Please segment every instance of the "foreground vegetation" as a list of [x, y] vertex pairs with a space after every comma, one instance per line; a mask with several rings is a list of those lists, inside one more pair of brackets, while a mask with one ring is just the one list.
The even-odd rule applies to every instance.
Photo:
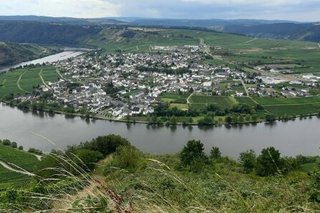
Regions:
[[205, 154], [202, 142], [194, 140], [189, 141], [179, 154], [156, 156], [142, 153], [134, 147], [125, 139], [115, 135], [109, 135], [75, 146], [69, 147], [64, 153], [60, 151], [54, 151], [49, 155], [43, 156], [42, 160], [36, 164], [35, 176], [29, 179], [29, 185], [20, 186], [10, 185], [10, 180], [6, 188], [0, 191], [0, 203], [1, 209], [32, 210], [45, 210], [79, 212], [188, 212], [314, 212], [319, 211], [320, 196], [319, 171], [320, 158], [299, 156], [290, 158], [282, 156], [276, 148], [270, 147], [262, 150], [259, 156], [251, 150], [240, 154], [238, 162], [223, 156], [218, 147], [212, 147], [211, 153]]

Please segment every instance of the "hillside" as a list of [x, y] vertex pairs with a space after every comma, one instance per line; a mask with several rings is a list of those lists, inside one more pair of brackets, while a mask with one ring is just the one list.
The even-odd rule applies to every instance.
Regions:
[[[37, 175], [33, 177], [26, 177], [24, 185], [18, 184], [22, 179], [1, 179], [1, 184], [7, 188], [0, 190], [0, 207], [7, 210], [22, 212], [28, 211], [79, 212], [305, 212], [319, 212], [320, 193], [318, 165], [320, 161], [319, 157], [308, 157], [300, 156], [288, 158], [272, 147], [264, 149], [257, 155], [252, 151], [241, 153], [239, 161], [232, 160], [223, 156], [218, 147], [212, 147], [210, 154], [204, 153], [203, 144], [199, 141], [189, 141], [179, 154], [173, 155], [156, 155], [144, 154], [135, 148], [125, 139], [115, 135], [110, 135], [96, 138], [91, 141], [70, 147], [65, 154], [60, 151], [55, 151], [48, 155], [44, 155], [39, 163], [31, 154], [6, 146], [0, 145], [1, 160], [13, 161], [16, 165], [27, 167]], [[15, 154], [17, 159], [13, 159], [7, 153]], [[20, 174], [10, 173], [11, 178]], [[32, 162], [37, 168], [29, 167]]]
[[24, 21], [0, 21], [0, 41], [5, 41], [21, 43], [31, 43], [47, 45], [72, 46], [76, 46], [80, 44], [85, 38], [96, 35], [97, 33], [101, 31], [101, 27], [89, 26], [79, 26], [56, 23], [47, 23]]
[[0, 42], [0, 67], [3, 66], [7, 66], [15, 64], [22, 62], [31, 60], [43, 57], [48, 55], [57, 51], [51, 48], [42, 47], [38, 45], [30, 44], [26, 44], [8, 43]]
[[307, 41], [320, 42], [320, 25], [312, 24], [306, 24], [284, 23], [272, 23], [274, 24], [250, 25], [252, 26], [244, 25], [233, 25], [225, 26], [223, 30], [225, 32], [236, 33], [253, 36], [259, 37], [272, 38], [280, 39], [303, 40]]

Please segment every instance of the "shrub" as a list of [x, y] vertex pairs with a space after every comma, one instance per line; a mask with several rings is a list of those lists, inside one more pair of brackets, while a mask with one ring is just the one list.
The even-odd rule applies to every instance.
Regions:
[[143, 167], [145, 161], [142, 153], [134, 147], [130, 146], [121, 146], [123, 147], [119, 147], [114, 156], [112, 164], [117, 167], [128, 170], [128, 171], [133, 172], [137, 170], [142, 167]]
[[270, 176], [278, 174], [280, 174], [283, 167], [283, 161], [280, 156], [280, 152], [273, 147], [268, 147], [270, 148], [263, 149], [260, 155], [257, 159], [257, 166], [256, 171], [258, 175], [263, 176]]
[[12, 142], [11, 145], [12, 148], [17, 148], [17, 146], [18, 146], [16, 142]]
[[310, 200], [314, 202], [320, 203], [320, 171], [319, 171], [314, 174], [313, 174], [312, 178], [311, 191]]
[[256, 166], [256, 163], [257, 161], [255, 152], [253, 150], [249, 150], [249, 151], [241, 153], [240, 154], [240, 164], [242, 165], [245, 172], [248, 173], [252, 171], [253, 171]]
[[183, 149], [180, 154], [181, 164], [184, 166], [189, 166], [193, 164], [197, 161], [201, 161], [203, 162], [207, 160], [207, 158], [204, 152], [204, 146], [201, 142], [201, 141], [192, 140], [187, 143], [187, 144]]
[[216, 160], [221, 158], [221, 152], [219, 148], [217, 147], [212, 147], [212, 148], [210, 152], [210, 158]]
[[126, 139], [121, 137], [122, 136], [114, 135], [107, 135], [109, 136], [104, 136], [98, 137], [89, 142], [84, 143], [80, 144], [82, 145], [69, 147], [67, 153], [70, 152], [76, 153], [76, 150], [82, 149], [86, 149], [94, 151], [97, 151], [103, 154], [103, 156], [106, 156], [116, 151], [118, 147], [127, 145], [131, 145], [130, 144]]
[[[88, 169], [91, 171], [95, 168], [95, 164], [99, 161], [103, 159], [103, 155], [100, 152], [96, 151], [89, 150], [85, 149], [80, 149], [82, 150], [77, 150], [75, 154], [79, 159], [76, 159], [74, 156], [74, 162], [75, 162], [84, 169]], [[78, 162], [80, 158], [81, 162]]]

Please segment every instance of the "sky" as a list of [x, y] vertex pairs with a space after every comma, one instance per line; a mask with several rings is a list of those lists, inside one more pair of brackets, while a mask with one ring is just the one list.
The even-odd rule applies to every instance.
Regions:
[[93, 18], [104, 17], [137, 17], [160, 18], [199, 19], [257, 19], [280, 20], [309, 21], [320, 21], [320, 0], [0, 0], [0, 15], [32, 15], [62, 17]]

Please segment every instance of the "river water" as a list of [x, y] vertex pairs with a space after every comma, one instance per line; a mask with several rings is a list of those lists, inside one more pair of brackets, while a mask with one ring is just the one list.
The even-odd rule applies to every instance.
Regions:
[[[64, 149], [69, 145], [78, 144], [82, 141], [89, 140], [98, 136], [110, 134], [117, 134], [129, 139], [131, 143], [144, 152], [156, 154], [165, 154], [176, 153], [181, 150], [188, 140], [194, 139], [201, 140], [205, 145], [206, 151], [209, 151], [212, 146], [216, 146], [220, 148], [223, 154], [232, 158], [237, 159], [240, 152], [253, 149], [257, 152], [266, 147], [273, 146], [280, 150], [284, 155], [293, 156], [300, 154], [307, 155], [320, 155], [320, 119], [315, 118], [303, 120], [290, 121], [286, 123], [280, 122], [273, 125], [269, 125], [261, 124], [230, 128], [222, 127], [204, 130], [197, 127], [188, 127], [184, 128], [180, 126], [173, 128], [161, 127], [163, 128], [153, 128], [143, 124], [137, 124], [129, 126], [124, 123], [119, 123], [99, 120], [92, 122], [86, 122], [80, 118], [66, 119], [64, 115], [56, 115], [52, 117], [47, 114], [42, 114], [26, 113], [0, 103], [0, 138], [4, 139], [8, 138], [27, 148], [33, 147], [46, 151], [53, 149]], [[13, 66], [14, 67], [23, 65], [57, 61], [75, 57], [83, 53], [82, 51], [72, 51], [68, 50], [51, 56]], [[8, 66], [7, 70], [13, 67]]]
[[62, 60], [65, 60], [69, 58], [76, 57], [84, 53], [84, 52], [80, 50], [78, 51], [70, 49], [68, 49], [62, 52], [42, 58], [26, 62], [21, 63], [13, 66], [4, 67], [0, 67], [0, 73], [3, 72], [5, 72], [12, 68], [16, 68], [22, 66], [34, 64], [50, 63]]
[[290, 121], [285, 123], [281, 122], [271, 125], [261, 124], [230, 128], [222, 127], [204, 130], [197, 127], [185, 128], [179, 126], [175, 128], [166, 128], [168, 127], [156, 128], [148, 127], [144, 124], [137, 124], [129, 126], [124, 123], [120, 123], [97, 120], [93, 122], [87, 122], [78, 117], [70, 119], [66, 119], [64, 115], [56, 115], [51, 117], [47, 114], [38, 115], [30, 112], [26, 113], [14, 108], [1, 104], [0, 107], [0, 138], [7, 138], [15, 141], [27, 148], [32, 147], [48, 151], [52, 149], [64, 149], [67, 145], [77, 144], [81, 141], [89, 140], [98, 136], [110, 134], [118, 134], [130, 140], [133, 145], [145, 152], [157, 154], [176, 153], [181, 150], [188, 140], [194, 139], [201, 140], [205, 145], [207, 152], [213, 146], [219, 147], [224, 155], [237, 159], [240, 152], [250, 149], [260, 152], [262, 148], [273, 146], [280, 150], [284, 155], [293, 156], [300, 154], [307, 155], [319, 155], [320, 140], [320, 119], [315, 118], [303, 120]]

